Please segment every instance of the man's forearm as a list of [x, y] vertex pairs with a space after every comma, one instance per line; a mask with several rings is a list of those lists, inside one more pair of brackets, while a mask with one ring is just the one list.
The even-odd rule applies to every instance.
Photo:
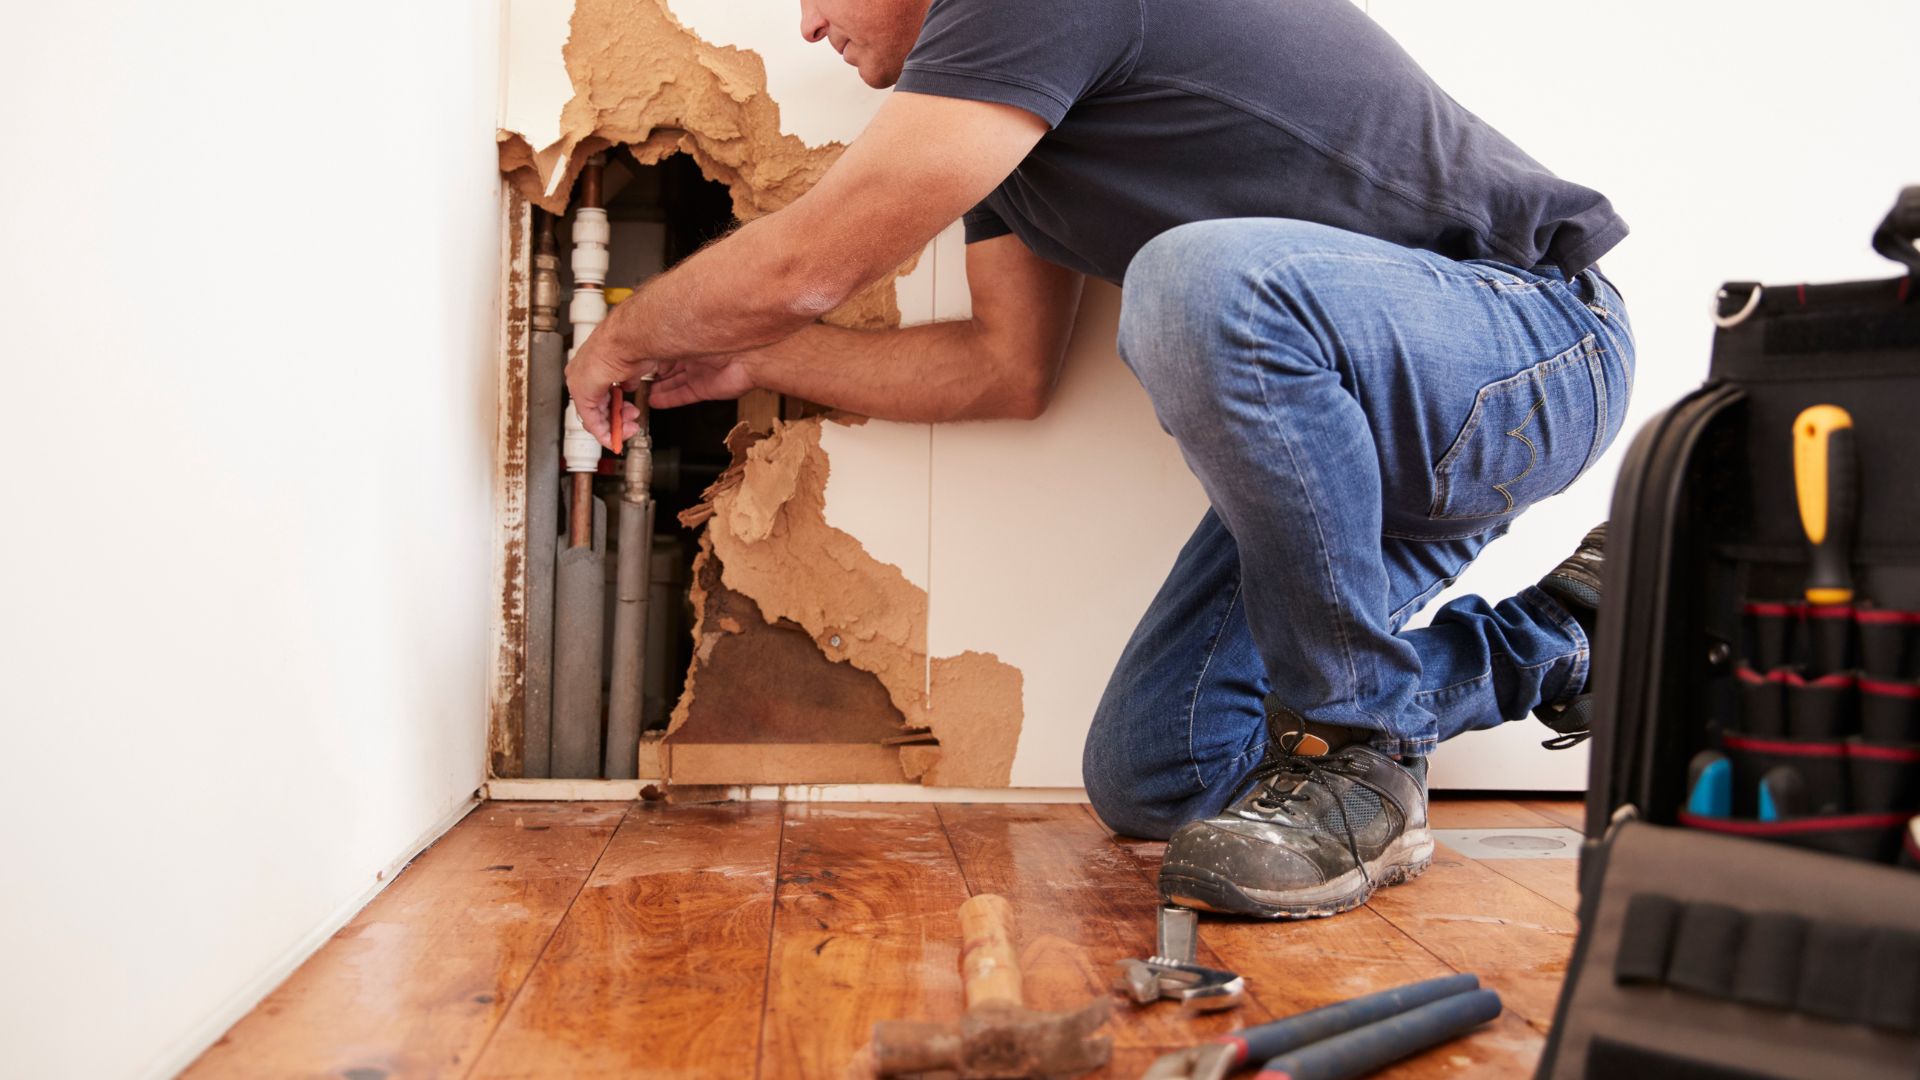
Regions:
[[898, 330], [856, 331], [822, 325], [810, 326], [781, 341], [740, 356], [755, 385], [878, 419], [923, 422], [1000, 418], [1030, 418], [1042, 411], [1051, 388], [1052, 372], [1037, 365], [1009, 363], [994, 354], [975, 321], [953, 321]]
[[710, 246], [652, 281], [615, 310], [602, 330], [621, 353], [668, 361], [737, 352], [781, 339], [836, 305], [847, 290], [840, 282], [812, 281], [798, 245], [779, 245], [779, 222], [762, 218], [735, 231], [723, 245]]

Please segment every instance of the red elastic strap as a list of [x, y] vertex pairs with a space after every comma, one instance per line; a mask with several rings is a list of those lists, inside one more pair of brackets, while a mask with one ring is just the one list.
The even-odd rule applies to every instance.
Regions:
[[1837, 742], [1801, 743], [1761, 739], [1727, 734], [1724, 739], [1728, 748], [1793, 757], [1844, 757], [1848, 753], [1846, 744]]
[[1292, 1074], [1283, 1071], [1264, 1069], [1255, 1075], [1255, 1080], [1292, 1080]]
[[1217, 1042], [1234, 1047], [1234, 1060], [1236, 1065], [1243, 1064], [1247, 1061], [1251, 1049], [1244, 1038], [1230, 1035], [1219, 1038]]
[[1730, 834], [1761, 837], [1807, 833], [1894, 827], [1906, 824], [1912, 815], [1896, 813], [1845, 815], [1780, 822], [1760, 822], [1698, 816], [1684, 811], [1677, 816], [1681, 825]]
[[1855, 609], [1849, 605], [1807, 605], [1804, 610], [1807, 617], [1811, 618], [1832, 619], [1852, 619], [1855, 615]]
[[1920, 749], [1860, 743], [1850, 745], [1848, 757], [1904, 763], [1920, 762]]
[[1885, 609], [1862, 608], [1856, 609], [1855, 616], [1857, 622], [1872, 625], [1912, 625], [1920, 622], [1920, 612], [1914, 612]]
[[1912, 683], [1881, 681], [1862, 677], [1858, 681], [1858, 686], [1863, 692], [1877, 696], [1910, 699], [1920, 699], [1920, 686]]
[[1747, 665], [1743, 664], [1736, 668], [1736, 675], [1740, 681], [1754, 685], [1765, 685], [1770, 681], [1768, 675], [1760, 672]]
[[1742, 608], [1743, 614], [1776, 617], [1792, 617], [1797, 614], [1801, 605], [1790, 602], [1747, 602]]

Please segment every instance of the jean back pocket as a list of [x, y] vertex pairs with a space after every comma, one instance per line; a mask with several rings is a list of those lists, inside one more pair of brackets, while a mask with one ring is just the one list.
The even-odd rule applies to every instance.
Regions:
[[1512, 514], [1566, 489], [1593, 464], [1606, 444], [1608, 420], [1604, 358], [1596, 336], [1590, 333], [1572, 348], [1513, 376], [1483, 386], [1458, 436], [1434, 469], [1434, 498], [1429, 517], [1436, 519], [1489, 518]]

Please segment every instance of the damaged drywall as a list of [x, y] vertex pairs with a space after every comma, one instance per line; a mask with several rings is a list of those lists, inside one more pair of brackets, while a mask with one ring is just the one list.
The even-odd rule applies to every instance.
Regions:
[[[499, 166], [511, 184], [535, 204], [555, 214], [564, 212], [575, 177], [590, 156], [617, 144], [627, 145], [641, 164], [652, 164], [673, 153], [689, 154], [707, 177], [729, 187], [736, 217], [745, 222], [786, 206], [817, 182], [844, 148], [836, 142], [813, 148], [781, 130], [778, 106], [767, 93], [764, 64], [754, 52], [705, 42], [679, 21], [662, 0], [577, 0], [563, 54], [574, 95], [562, 109], [559, 140], [543, 148], [534, 148], [520, 132], [498, 132]], [[867, 328], [899, 325], [899, 313], [892, 283], [912, 267], [911, 262], [856, 295], [826, 318], [836, 325]]]
[[[690, 520], [714, 519], [701, 540], [693, 591], [697, 651], [665, 745], [675, 782], [896, 782], [911, 780], [958, 786], [1005, 786], [1018, 740], [1022, 707], [1021, 673], [983, 653], [928, 660], [926, 592], [822, 517], [827, 464], [819, 443], [820, 420], [782, 426], [760, 444], [742, 430], [729, 440], [736, 463]], [[516, 131], [499, 133], [500, 166], [515, 190], [550, 212], [564, 212], [572, 184], [589, 156], [625, 144], [642, 165], [682, 152], [730, 191], [735, 216], [747, 221], [789, 205], [822, 176], [843, 149], [837, 142], [813, 147], [783, 131], [759, 55], [703, 40], [672, 14], [664, 0], [576, 0], [561, 54], [573, 94], [560, 111], [557, 139], [537, 147]], [[826, 317], [829, 323], [860, 328], [896, 327], [901, 319], [893, 285], [911, 261]]]
[[[764, 622], [795, 626], [808, 634], [823, 657], [869, 674], [880, 683], [906, 732], [928, 731], [937, 746], [912, 737], [895, 741], [903, 777], [939, 786], [1006, 786], [1023, 720], [1021, 672], [988, 654], [971, 652], [952, 657], [928, 658], [926, 642], [927, 592], [909, 582], [897, 567], [874, 559], [854, 537], [825, 523], [824, 500], [829, 464], [819, 442], [823, 417], [782, 424], [762, 439], [739, 427], [728, 440], [736, 463], [709, 489], [706, 501], [681, 518], [688, 525], [706, 524], [695, 580], [711, 582], [711, 564], [718, 562], [720, 584], [754, 601]], [[741, 627], [738, 618], [712, 617], [708, 593], [696, 586], [696, 660], [667, 736], [671, 754], [678, 734], [689, 725], [712, 658]]]

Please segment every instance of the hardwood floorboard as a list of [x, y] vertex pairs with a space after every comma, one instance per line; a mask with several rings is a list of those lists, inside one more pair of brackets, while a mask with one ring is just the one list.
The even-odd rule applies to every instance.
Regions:
[[1539, 895], [1571, 912], [1578, 911], [1578, 859], [1523, 859], [1481, 860], [1479, 865], [1520, 884]]
[[782, 828], [780, 807], [762, 803], [670, 807], [643, 802], [628, 815], [471, 1073], [474, 1078], [750, 1076], [755, 1066]]
[[1479, 974], [1484, 984], [1499, 990], [1506, 1005], [1542, 1033], [1548, 1029], [1577, 928], [1573, 913], [1530, 889], [1443, 845], [1438, 844], [1432, 869], [1411, 883], [1378, 891], [1368, 906], [1454, 969]]
[[[1130, 998], [1112, 992], [1119, 960], [1152, 956], [1156, 943], [1157, 891], [1128, 854], [1077, 805], [946, 804], [938, 809], [971, 891], [1005, 894], [1014, 908], [1028, 1005], [1056, 1011], [1077, 1008], [1097, 996], [1113, 996], [1116, 1010], [1111, 1028], [1117, 1046], [1166, 1049], [1188, 1045], [1271, 1017], [1255, 997], [1236, 1011], [1186, 1017], [1176, 1003], [1136, 1006]], [[1208, 966], [1224, 966], [1203, 943], [1198, 962]]]
[[1583, 799], [1574, 798], [1566, 800], [1521, 800], [1520, 805], [1527, 809], [1550, 819], [1564, 827], [1584, 832], [1586, 811]]
[[[1199, 937], [1228, 968], [1244, 975], [1263, 1006], [1275, 1015], [1290, 1015], [1394, 986], [1464, 970], [1482, 974], [1484, 985], [1495, 985], [1479, 967], [1453, 965], [1367, 905], [1331, 919], [1274, 922], [1202, 915]], [[1418, 1080], [1454, 1076], [1529, 1076], [1544, 1045], [1543, 1036], [1510, 1010], [1492, 1024], [1463, 1039], [1436, 1048], [1376, 1074], [1391, 1080]], [[1132, 855], [1146, 881], [1156, 878], [1165, 843], [1116, 837], [1115, 843]], [[1419, 888], [1435, 871], [1375, 896]]]
[[1565, 827], [1559, 822], [1511, 800], [1493, 799], [1432, 798], [1429, 803], [1429, 825], [1438, 828], [1554, 828]]
[[396, 881], [182, 1074], [192, 1080], [229, 1077], [308, 1076], [454, 1077], [465, 1074], [615, 832], [606, 814], [580, 824], [566, 823], [561, 815], [544, 828], [499, 827], [491, 815], [470, 815], [412, 863]]
[[[1084, 805], [625, 804], [492, 803], [462, 821], [186, 1073], [188, 1077], [320, 1076], [509, 1078], [663, 1076], [837, 1079], [878, 1018], [949, 1019], [962, 1015], [957, 908], [970, 892], [1002, 892], [1014, 906], [1030, 1005], [1066, 1009], [1111, 990], [1116, 960], [1152, 951], [1161, 844], [1113, 838]], [[1575, 930], [1573, 860], [1472, 860], [1443, 847], [1421, 879], [1380, 891], [1366, 907], [1331, 919], [1278, 923], [1202, 915], [1200, 960], [1246, 976], [1250, 1000], [1236, 1012], [1189, 1019], [1171, 1002], [1139, 1009], [1115, 995], [1115, 1060], [1094, 1078], [1134, 1078], [1158, 1055], [1218, 1033], [1453, 970], [1472, 971], [1501, 992], [1509, 1011], [1494, 1025], [1379, 1074], [1400, 1080], [1531, 1074], [1551, 1016]], [[1442, 827], [1561, 827], [1572, 803], [1479, 799], [1435, 802]]]
[[957, 909], [969, 894], [952, 848], [933, 805], [843, 805], [788, 803], [758, 1075], [766, 1079], [840, 1077], [856, 1051], [868, 1041], [873, 1023], [881, 1019], [958, 1019], [962, 1012]]

